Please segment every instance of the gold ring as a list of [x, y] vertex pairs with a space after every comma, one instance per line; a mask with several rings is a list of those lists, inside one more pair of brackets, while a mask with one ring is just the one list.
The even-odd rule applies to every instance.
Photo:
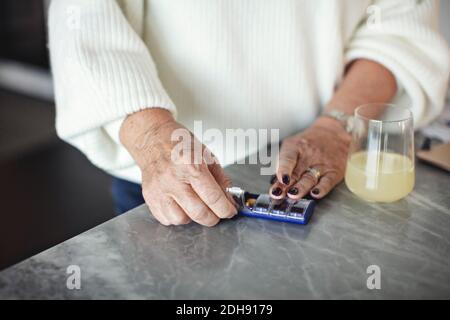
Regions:
[[318, 181], [321, 175], [320, 171], [318, 169], [309, 167], [309, 168], [306, 169], [306, 172], [310, 174], [318, 180], [316, 181]]

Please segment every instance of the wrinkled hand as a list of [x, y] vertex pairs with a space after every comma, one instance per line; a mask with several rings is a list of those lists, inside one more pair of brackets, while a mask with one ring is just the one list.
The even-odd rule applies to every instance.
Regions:
[[[142, 182], [143, 196], [152, 213], [157, 220], [164, 225], [175, 225], [186, 224], [193, 221], [206, 226], [212, 226], [218, 223], [221, 218], [232, 218], [237, 212], [236, 208], [231, 197], [225, 192], [225, 188], [231, 185], [230, 181], [224, 173], [221, 167], [203, 145], [198, 142], [188, 130], [174, 120], [168, 111], [161, 109], [155, 108], [142, 111], [129, 116], [124, 122], [121, 128], [121, 141], [132, 155], [142, 172]], [[179, 157], [174, 158], [172, 152], [179, 141], [172, 141], [172, 133], [179, 129], [183, 130], [197, 143], [201, 146], [202, 154], [211, 157], [207, 159], [201, 158], [195, 165], [193, 154], [185, 151], [193, 151], [184, 148]]]
[[[309, 128], [302, 132], [283, 140], [279, 156], [279, 160], [276, 175], [272, 176], [271, 183], [272, 185], [269, 192], [274, 199], [281, 199], [287, 197], [297, 200], [308, 194], [317, 199], [322, 198], [332, 190], [344, 177], [348, 151], [350, 143], [351, 137], [344, 129], [340, 123], [333, 119], [329, 118], [321, 117]], [[320, 177], [319, 179], [306, 170], [309, 168], [313, 168], [320, 171]]]

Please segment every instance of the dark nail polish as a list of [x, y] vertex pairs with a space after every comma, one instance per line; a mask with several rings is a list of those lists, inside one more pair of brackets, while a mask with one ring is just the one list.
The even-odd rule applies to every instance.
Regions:
[[294, 187], [290, 189], [289, 189], [288, 193], [292, 195], [297, 195], [298, 193], [298, 188]]
[[285, 174], [286, 175], [283, 175], [282, 179], [283, 183], [287, 185], [288, 183], [289, 185], [290, 179], [289, 175]]
[[270, 180], [270, 184], [272, 185], [277, 181], [277, 177], [275, 174], [271, 176]]
[[272, 194], [275, 196], [280, 196], [282, 192], [281, 188], [278, 187], [272, 190]]
[[312, 190], [312, 194], [317, 195], [320, 193], [320, 190], [316, 188]]

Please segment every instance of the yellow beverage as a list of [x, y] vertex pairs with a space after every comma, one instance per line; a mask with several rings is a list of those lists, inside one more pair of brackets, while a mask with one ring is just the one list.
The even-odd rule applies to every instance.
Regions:
[[392, 202], [401, 199], [410, 193], [413, 189], [415, 180], [414, 165], [410, 158], [396, 153], [382, 152], [378, 153], [372, 152], [358, 152], [351, 155], [347, 163], [345, 181], [348, 188], [354, 193], [365, 200], [376, 202]]

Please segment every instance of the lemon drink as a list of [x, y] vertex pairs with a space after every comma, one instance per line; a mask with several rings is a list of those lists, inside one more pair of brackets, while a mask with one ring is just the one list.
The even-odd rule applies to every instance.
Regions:
[[348, 160], [345, 178], [346, 185], [351, 191], [363, 199], [368, 201], [377, 202], [392, 202], [401, 199], [410, 193], [414, 187], [415, 177], [414, 164], [409, 157], [397, 153], [389, 152], [369, 152], [361, 151], [351, 155]]

